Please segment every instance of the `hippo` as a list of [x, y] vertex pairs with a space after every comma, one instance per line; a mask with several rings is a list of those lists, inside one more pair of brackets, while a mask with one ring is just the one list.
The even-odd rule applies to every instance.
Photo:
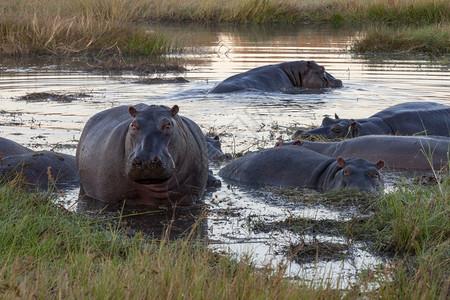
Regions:
[[34, 151], [15, 142], [6, 138], [4, 138], [0, 137], [0, 157], [4, 157], [10, 155], [14, 155], [28, 153], [33, 153]]
[[[404, 136], [382, 135], [368, 135], [342, 141], [338, 142], [314, 142], [297, 140], [289, 142], [277, 142], [275, 146], [296, 145], [304, 147], [325, 155], [336, 158], [340, 156], [347, 157], [359, 157], [371, 161], [375, 161], [381, 157], [385, 163], [385, 168], [392, 170], [423, 171], [430, 171], [432, 166], [434, 170], [439, 170], [448, 166], [449, 162], [448, 160], [450, 151], [450, 138], [438, 136]], [[428, 160], [425, 154], [430, 155], [431, 161]]]
[[440, 104], [432, 102], [408, 102], [395, 105], [387, 108], [367, 118], [361, 119], [340, 119], [336, 114], [334, 120], [328, 117], [324, 118], [320, 127], [310, 130], [299, 130], [294, 133], [293, 138], [303, 135], [321, 135], [328, 139], [344, 137], [351, 138], [359, 136], [380, 134], [397, 135], [413, 135], [417, 134], [426, 135], [450, 136], [450, 106]]
[[283, 147], [277, 147], [265, 149], [258, 152], [248, 154], [231, 162], [226, 165], [219, 171], [219, 175], [226, 179], [246, 184], [280, 186], [315, 189], [322, 191], [345, 188], [371, 192], [376, 193], [383, 188], [383, 180], [379, 170], [384, 166], [384, 162], [380, 160], [376, 163], [372, 163], [366, 160], [357, 158], [346, 158], [338, 157], [337, 159], [324, 155], [303, 147], [290, 145]]
[[226, 93], [251, 90], [257, 90], [267, 92], [292, 92], [297, 88], [313, 88], [342, 87], [342, 81], [335, 78], [325, 71], [324, 67], [319, 65], [313, 61], [295, 61], [271, 65], [262, 66], [240, 74], [237, 74], [226, 79], [213, 88], [209, 93]]
[[61, 188], [78, 185], [79, 183], [79, 176], [77, 170], [75, 157], [71, 155], [49, 151], [35, 151], [28, 149], [27, 153], [5, 156], [0, 161], [0, 178], [10, 180], [16, 177], [18, 173], [22, 173], [24, 177], [25, 182], [29, 188], [44, 191], [52, 187]]
[[223, 161], [231, 159], [231, 155], [227, 153], [228, 154], [223, 154], [221, 147], [221, 142], [219, 136], [214, 136], [213, 138], [208, 136], [205, 136], [207, 147], [209, 161]]
[[201, 199], [208, 179], [208, 159], [205, 139], [198, 125], [188, 118], [178, 115], [179, 108], [176, 104], [171, 108], [166, 106], [154, 105], [149, 106], [141, 103], [134, 106], [120, 106], [99, 112], [90, 118], [83, 129], [77, 148], [76, 159], [80, 177], [81, 193], [104, 202], [114, 203], [124, 201], [130, 205], [161, 206], [190, 205], [195, 203]]

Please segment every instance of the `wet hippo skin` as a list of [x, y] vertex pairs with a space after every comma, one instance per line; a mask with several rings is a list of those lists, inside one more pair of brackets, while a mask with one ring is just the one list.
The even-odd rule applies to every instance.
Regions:
[[332, 158], [303, 147], [289, 145], [284, 147], [276, 147], [262, 150], [258, 152], [248, 154], [229, 163], [220, 170], [219, 175], [226, 179], [240, 183], [259, 185], [284, 186], [291, 187], [316, 189], [320, 191], [327, 191], [332, 189], [349, 188], [353, 188], [363, 191], [368, 191], [376, 193], [383, 187], [383, 181], [379, 170], [384, 166], [384, 162], [380, 160], [376, 163], [372, 163], [366, 160], [354, 158]]
[[34, 151], [15, 142], [11, 140], [6, 138], [0, 137], [0, 155], [3, 157], [11, 155], [15, 155], [34, 152]]
[[337, 117], [333, 119], [327, 117], [323, 119], [321, 127], [310, 130], [299, 130], [293, 134], [293, 138], [303, 135], [320, 135], [330, 139], [342, 137], [346, 137], [351, 138], [359, 136], [380, 134], [415, 135], [415, 134], [426, 135], [450, 136], [450, 106], [440, 104], [432, 102], [408, 102], [395, 105], [379, 112], [368, 118], [360, 119], [341, 119]]
[[29, 150], [21, 154], [4, 156], [0, 161], [0, 178], [10, 180], [16, 177], [19, 172], [23, 175], [24, 182], [30, 190], [38, 189], [44, 191], [53, 187], [62, 188], [79, 184], [79, 176], [77, 171], [75, 157], [71, 155], [49, 151], [35, 151], [25, 148]]
[[[385, 168], [392, 170], [425, 171], [430, 171], [432, 166], [435, 170], [439, 170], [444, 167], [448, 166], [448, 153], [450, 153], [450, 138], [438, 136], [411, 136], [377, 135], [368, 135], [342, 141], [338, 142], [314, 142], [297, 140], [290, 142], [278, 142], [275, 146], [290, 145], [296, 145], [304, 147], [325, 155], [336, 158], [340, 156], [347, 157], [358, 157], [371, 161], [375, 161], [381, 158], [385, 161]], [[426, 157], [431, 158], [430, 162]]]
[[76, 155], [82, 189], [87, 195], [105, 202], [118, 202], [126, 200], [126, 204], [155, 206], [190, 205], [201, 199], [208, 179], [208, 159], [205, 138], [200, 129], [193, 121], [178, 115], [179, 108], [175, 105], [171, 108], [164, 106], [140, 104], [133, 106], [120, 106], [100, 112], [90, 118], [86, 124], [79, 141]]
[[335, 78], [325, 71], [324, 67], [319, 65], [313, 61], [296, 61], [292, 62], [287, 62], [278, 64], [259, 67], [240, 74], [237, 74], [226, 79], [213, 88], [209, 93], [227, 93], [240, 91], [255, 90], [271, 92], [289, 92], [294, 88], [317, 88], [338, 87], [342, 87], [342, 81]]

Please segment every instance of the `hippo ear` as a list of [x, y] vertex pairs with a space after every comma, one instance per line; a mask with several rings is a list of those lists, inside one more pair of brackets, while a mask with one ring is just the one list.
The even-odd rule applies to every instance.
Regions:
[[131, 107], [130, 105], [129, 110], [130, 115], [132, 115], [135, 119], [137, 111], [132, 105]]
[[179, 111], [179, 107], [176, 105], [174, 105], [171, 109], [172, 116], [175, 116]]
[[301, 140], [297, 140], [293, 142], [293, 145], [297, 146], [301, 146], [302, 144]]
[[216, 137], [215, 135], [213, 139], [216, 140], [220, 140], [219, 136], [216, 135]]
[[339, 119], [339, 117], [335, 112], [335, 119]]
[[339, 156], [337, 159], [337, 163], [342, 169], [345, 164], [345, 161], [343, 157]]
[[385, 164], [383, 160], [379, 160], [376, 164], [378, 168], [379, 169], [383, 168]]
[[314, 67], [314, 62], [312, 61], [307, 61], [307, 66], [310, 70], [311, 69]]
[[279, 141], [275, 143], [274, 147], [280, 147], [285, 145], [286, 144], [282, 141]]
[[350, 126], [349, 131], [351, 137], [358, 137], [359, 135], [358, 123], [355, 121], [354, 120]]

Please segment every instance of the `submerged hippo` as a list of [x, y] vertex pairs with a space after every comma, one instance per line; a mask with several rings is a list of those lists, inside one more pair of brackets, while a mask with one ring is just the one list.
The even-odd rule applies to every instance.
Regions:
[[222, 153], [220, 138], [217, 136], [212, 137], [214, 138], [207, 136], [205, 136], [207, 147], [209, 161], [223, 161], [231, 159], [231, 155], [227, 153], [227, 154]]
[[16, 177], [18, 173], [22, 173], [24, 181], [28, 185], [30, 189], [35, 189], [46, 190], [54, 186], [58, 188], [62, 188], [68, 186], [79, 184], [79, 177], [76, 166], [76, 161], [74, 156], [50, 151], [35, 151], [25, 148], [29, 150], [25, 153], [21, 154], [5, 156], [0, 161], [0, 178], [10, 180]]
[[171, 108], [164, 106], [140, 104], [134, 106], [120, 106], [100, 112], [90, 118], [86, 124], [79, 141], [76, 155], [82, 189], [87, 195], [105, 202], [117, 202], [126, 200], [128, 204], [156, 206], [163, 205], [188, 205], [194, 203], [202, 197], [208, 179], [208, 160], [205, 139], [200, 129], [193, 121], [178, 115], [179, 108], [175, 105]]
[[368, 118], [360, 119], [339, 119], [337, 115], [332, 119], [328, 117], [324, 118], [320, 127], [310, 130], [299, 130], [292, 136], [295, 138], [301, 135], [320, 135], [330, 139], [342, 137], [346, 137], [351, 138], [366, 135], [383, 134], [412, 135], [416, 134], [446, 136], [450, 136], [450, 106], [440, 104], [432, 102], [410, 102], [399, 104], [392, 106], [373, 115]]
[[257, 90], [269, 92], [289, 92], [296, 88], [317, 88], [338, 87], [342, 87], [342, 81], [335, 78], [325, 71], [324, 67], [319, 65], [313, 61], [296, 61], [292, 62], [287, 62], [278, 64], [259, 67], [240, 74], [237, 74], [226, 79], [213, 88], [210, 93], [226, 93], [250, 90]]
[[450, 151], [450, 138], [437, 136], [406, 136], [371, 135], [367, 136], [363, 136], [338, 142], [314, 142], [306, 141], [278, 142], [275, 146], [292, 145], [296, 145], [304, 147], [325, 155], [336, 158], [340, 156], [345, 157], [357, 157], [372, 161], [376, 161], [382, 157], [386, 167], [392, 170], [426, 171], [431, 170], [431, 165], [436, 171], [449, 165], [448, 159]]
[[220, 170], [219, 175], [223, 177], [231, 180], [249, 184], [296, 187], [316, 189], [320, 191], [327, 191], [332, 189], [349, 188], [354, 188], [364, 191], [376, 192], [383, 187], [383, 181], [379, 171], [384, 165], [382, 159], [375, 164], [363, 159], [352, 158], [346, 159], [340, 157], [336, 159], [302, 147], [292, 146], [286, 146], [267, 149], [246, 155], [231, 162], [225, 166]]

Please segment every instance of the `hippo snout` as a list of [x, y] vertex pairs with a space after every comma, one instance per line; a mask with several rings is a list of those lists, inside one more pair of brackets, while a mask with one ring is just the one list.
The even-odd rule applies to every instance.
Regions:
[[324, 77], [326, 81], [327, 87], [335, 88], [342, 87], [342, 81], [338, 79], [337, 79], [333, 76], [326, 72]]
[[164, 159], [156, 154], [150, 158], [145, 160], [139, 157], [130, 158], [126, 170], [127, 176], [132, 180], [138, 183], [143, 184], [153, 184], [162, 183], [166, 181], [171, 178], [174, 174], [175, 169], [175, 165], [171, 157]]

